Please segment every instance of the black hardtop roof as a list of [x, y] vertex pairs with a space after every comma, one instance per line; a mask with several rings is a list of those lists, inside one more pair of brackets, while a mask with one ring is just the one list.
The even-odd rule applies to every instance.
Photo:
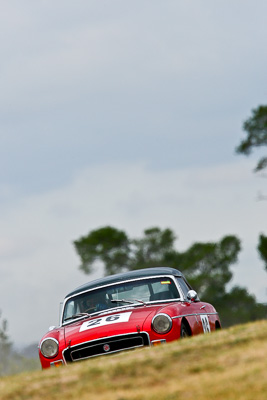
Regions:
[[136, 270], [104, 277], [87, 283], [77, 288], [71, 292], [67, 294], [65, 298], [67, 298], [85, 291], [109, 284], [113, 284], [122, 281], [140, 278], [154, 276], [156, 275], [161, 276], [171, 275], [176, 276], [184, 276], [179, 270], [173, 268], [163, 267], [157, 267], [155, 268], [149, 268]]

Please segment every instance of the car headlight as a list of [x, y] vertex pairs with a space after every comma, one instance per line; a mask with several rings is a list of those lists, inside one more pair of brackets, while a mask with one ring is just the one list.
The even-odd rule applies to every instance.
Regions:
[[169, 315], [165, 314], [159, 314], [155, 316], [152, 321], [152, 327], [155, 332], [162, 334], [166, 333], [170, 331], [172, 327], [172, 320]]
[[47, 358], [52, 358], [56, 356], [58, 354], [59, 344], [57, 340], [53, 338], [47, 338], [41, 343], [40, 350], [43, 356]]

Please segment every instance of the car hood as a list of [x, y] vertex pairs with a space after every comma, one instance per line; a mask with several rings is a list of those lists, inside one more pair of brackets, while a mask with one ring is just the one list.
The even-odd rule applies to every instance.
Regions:
[[77, 321], [68, 325], [64, 326], [64, 330], [66, 346], [72, 346], [87, 341], [118, 335], [142, 331], [145, 320], [151, 315], [151, 318], [162, 309], [162, 305], [155, 305], [151, 306], [146, 306], [130, 307], [118, 309], [112, 311], [110, 310], [105, 313]]

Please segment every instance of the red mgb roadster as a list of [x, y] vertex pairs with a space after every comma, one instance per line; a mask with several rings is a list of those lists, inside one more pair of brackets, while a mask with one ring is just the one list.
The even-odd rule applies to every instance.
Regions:
[[200, 301], [196, 293], [189, 284], [180, 271], [170, 268], [149, 268], [110, 276], [90, 282], [76, 289], [67, 295], [64, 301], [61, 316], [60, 326], [51, 328], [49, 332], [41, 339], [39, 346], [39, 352], [42, 368], [66, 364], [94, 357], [147, 346], [151, 346], [219, 329], [221, 325], [218, 313], [212, 305]]

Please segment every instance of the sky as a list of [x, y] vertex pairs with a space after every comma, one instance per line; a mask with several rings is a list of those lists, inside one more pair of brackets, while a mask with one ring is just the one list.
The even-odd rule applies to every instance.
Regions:
[[107, 224], [124, 230], [132, 237], [140, 237], [146, 228], [154, 226], [172, 229], [177, 235], [176, 248], [182, 252], [195, 242], [216, 241], [229, 234], [238, 235], [243, 245], [237, 264], [232, 267], [234, 277], [230, 285], [242, 285], [261, 302], [267, 302], [267, 276], [256, 249], [260, 232], [267, 234], [266, 219], [267, 201], [259, 201], [260, 195], [267, 195], [266, 178], [252, 172], [257, 160], [265, 151], [257, 151], [247, 158], [234, 152], [244, 135], [242, 124], [259, 104], [266, 104], [267, 36], [267, 2], [262, 0], [160, 0], [102, 0], [0, 1], [0, 49], [1, 53], [0, 74], [0, 310], [8, 322], [8, 332], [12, 341], [18, 345], [39, 341], [50, 325], [58, 325], [59, 304], [68, 292], [88, 281], [101, 276], [103, 269], [99, 265], [90, 277], [78, 270], [80, 262], [72, 242], [94, 230]]

